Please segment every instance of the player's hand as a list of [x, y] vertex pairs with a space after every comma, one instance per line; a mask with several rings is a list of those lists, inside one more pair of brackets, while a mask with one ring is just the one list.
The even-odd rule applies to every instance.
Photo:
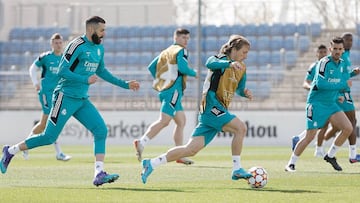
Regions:
[[199, 73], [196, 71], [195, 70], [196, 74], [195, 78], [198, 79], [199, 79]]
[[244, 88], [244, 93], [247, 98], [251, 100], [253, 99], [253, 96], [251, 90], [250, 90], [246, 88], [245, 90]]
[[245, 68], [244, 64], [237, 61], [233, 61], [230, 65], [230, 67], [231, 67], [238, 70], [244, 70]]
[[357, 76], [360, 72], [360, 68], [359, 67], [355, 67], [353, 70], [353, 71]]
[[136, 91], [140, 88], [140, 83], [134, 80], [130, 80], [132, 81], [128, 81], [129, 87], [129, 89]]
[[89, 77], [88, 80], [88, 84], [93, 84], [97, 82], [98, 78], [96, 75], [93, 75]]
[[339, 96], [338, 98], [338, 102], [341, 103], [342, 103], [346, 100], [345, 99], [343, 96]]
[[352, 80], [347, 80], [347, 83], [348, 87], [352, 87]]
[[40, 90], [40, 85], [38, 84], [35, 85], [35, 90], [38, 91]]

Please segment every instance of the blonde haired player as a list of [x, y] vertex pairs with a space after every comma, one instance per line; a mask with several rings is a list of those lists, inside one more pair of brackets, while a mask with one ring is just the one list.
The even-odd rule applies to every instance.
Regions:
[[252, 94], [250, 90], [245, 88], [246, 82], [246, 68], [243, 62], [246, 58], [250, 48], [250, 42], [245, 38], [239, 35], [232, 35], [227, 43], [222, 46], [218, 55], [209, 57], [206, 63], [208, 69], [208, 73], [203, 86], [203, 97], [199, 117], [198, 124], [194, 130], [190, 139], [186, 145], [178, 146], [171, 148], [165, 153], [157, 157], [150, 159], [144, 159], [142, 162], [143, 169], [141, 174], [142, 182], [146, 183], [148, 177], [156, 167], [186, 157], [195, 155], [209, 144], [220, 131], [233, 133], [233, 139], [231, 145], [233, 168], [231, 177], [233, 180], [246, 179], [253, 176], [242, 168], [240, 157], [242, 149], [243, 141], [245, 137], [247, 129], [246, 124], [236, 116], [228, 111], [229, 106], [235, 93], [246, 98], [252, 99]]
[[[42, 108], [42, 114], [40, 120], [35, 125], [32, 130], [31, 134], [40, 134], [45, 128], [46, 123], [49, 115], [52, 103], [52, 95], [58, 81], [57, 73], [59, 69], [59, 64], [62, 56], [63, 48], [63, 37], [58, 33], [54, 33], [50, 39], [51, 51], [48, 51], [41, 54], [39, 56], [32, 64], [29, 69], [29, 73], [33, 84], [35, 89], [38, 93], [39, 100]], [[71, 159], [71, 156], [64, 154], [61, 149], [60, 145], [57, 140], [54, 145], [56, 152], [56, 160], [67, 161]], [[22, 152], [26, 160], [28, 157], [28, 150]], [[40, 82], [38, 79], [37, 70], [41, 69]]]

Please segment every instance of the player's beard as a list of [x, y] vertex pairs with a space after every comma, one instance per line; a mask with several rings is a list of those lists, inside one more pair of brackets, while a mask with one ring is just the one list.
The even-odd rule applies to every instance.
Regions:
[[100, 37], [95, 33], [93, 33], [91, 37], [93, 42], [96, 44], [100, 44], [101, 42], [101, 37]]

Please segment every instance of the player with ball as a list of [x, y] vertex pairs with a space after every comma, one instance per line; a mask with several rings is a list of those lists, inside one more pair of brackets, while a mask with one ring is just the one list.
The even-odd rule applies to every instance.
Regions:
[[203, 86], [203, 95], [200, 110], [198, 124], [194, 130], [190, 139], [187, 144], [180, 146], [173, 147], [165, 153], [155, 158], [142, 160], [142, 165], [143, 169], [141, 175], [142, 180], [145, 185], [148, 177], [156, 167], [174, 161], [178, 160], [183, 157], [188, 157], [196, 155], [202, 149], [207, 146], [220, 131], [233, 133], [233, 139], [231, 144], [233, 168], [231, 178], [234, 180], [247, 179], [253, 176], [242, 168], [240, 157], [242, 149], [243, 141], [245, 137], [247, 129], [245, 123], [227, 110], [235, 93], [252, 100], [252, 94], [250, 90], [245, 88], [246, 80], [246, 67], [243, 62], [246, 58], [250, 48], [250, 43], [245, 37], [238, 35], [232, 35], [227, 42], [222, 46], [218, 55], [209, 57], [206, 63], [208, 69], [208, 73]]

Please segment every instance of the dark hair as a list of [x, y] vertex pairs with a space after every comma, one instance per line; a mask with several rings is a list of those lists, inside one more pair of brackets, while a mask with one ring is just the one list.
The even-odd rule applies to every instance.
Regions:
[[324, 44], [320, 44], [318, 47], [318, 50], [323, 49], [327, 49], [327, 48]]
[[245, 45], [246, 45], [250, 46], [250, 42], [244, 37], [240, 35], [231, 35], [228, 41], [228, 42], [223, 45], [222, 46], [219, 52], [219, 54], [224, 54], [228, 56], [233, 48], [237, 49], [235, 50], [239, 50]]
[[104, 24], [106, 23], [104, 19], [98, 16], [94, 16], [90, 17], [90, 18], [86, 20], [86, 26], [90, 25], [91, 24], [105, 23]]
[[330, 41], [330, 45], [333, 46], [335, 44], [344, 44], [344, 42], [343, 38], [337, 36], [335, 37]]
[[346, 32], [342, 34], [341, 37], [342, 38], [348, 37], [352, 37], [353, 36], [352, 33], [348, 32]]
[[186, 29], [182, 28], [179, 28], [175, 30], [174, 35], [177, 36], [183, 34], [188, 35], [186, 34], [190, 34], [190, 31]]

